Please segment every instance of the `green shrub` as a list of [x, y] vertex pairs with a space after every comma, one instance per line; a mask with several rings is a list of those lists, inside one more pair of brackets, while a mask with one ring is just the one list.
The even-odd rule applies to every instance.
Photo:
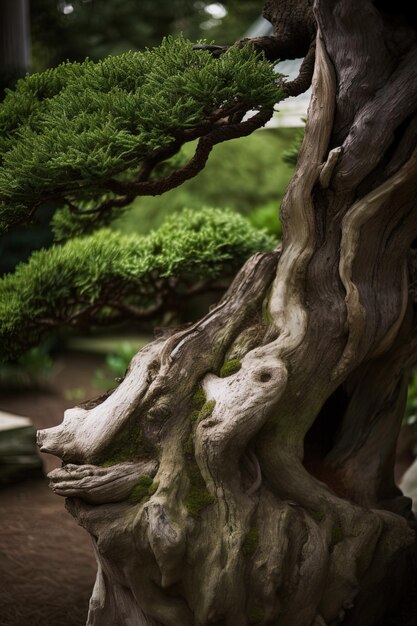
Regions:
[[278, 210], [279, 202], [274, 201], [262, 206], [256, 208], [247, 216], [255, 228], [264, 229], [271, 234], [279, 238], [281, 237], [281, 224], [279, 219]]
[[257, 251], [267, 251], [274, 247], [274, 240], [264, 232], [256, 230], [246, 219], [232, 212], [218, 209], [207, 209], [199, 212], [185, 211], [170, 219], [158, 230], [145, 237], [134, 235], [129, 236], [103, 229], [89, 236], [74, 239], [62, 245], [57, 245], [34, 253], [28, 263], [19, 265], [15, 272], [0, 279], [0, 350], [3, 356], [15, 357], [58, 328], [84, 327], [113, 323], [123, 314], [124, 318], [143, 320], [151, 313], [154, 324], [166, 309], [157, 310], [164, 287], [175, 277], [179, 298], [186, 297], [187, 285], [203, 280], [208, 284], [220, 276], [230, 278], [250, 255]]

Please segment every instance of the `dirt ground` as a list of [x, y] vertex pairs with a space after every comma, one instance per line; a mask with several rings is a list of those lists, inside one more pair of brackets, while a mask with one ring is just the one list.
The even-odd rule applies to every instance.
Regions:
[[[55, 496], [48, 487], [46, 479], [22, 482], [0, 490], [0, 626], [83, 626], [86, 620], [89, 599], [95, 578], [95, 562], [89, 536], [65, 510], [64, 499]], [[58, 370], [51, 389], [36, 392], [0, 393], [0, 409], [32, 418], [35, 428], [45, 428], [61, 422], [64, 410], [74, 405], [74, 400], [66, 399], [66, 390], [84, 388], [88, 397], [92, 397], [98, 393], [89, 382], [95, 369], [102, 364], [102, 359], [96, 356], [71, 354], [58, 360]], [[59, 459], [50, 455], [42, 455], [45, 473], [60, 465]]]
[[[88, 535], [65, 510], [64, 500], [54, 495], [48, 488], [47, 478], [40, 480], [23, 482], [0, 489], [0, 626], [83, 626], [86, 620], [89, 599], [94, 582], [96, 569], [92, 549]], [[62, 422], [63, 411], [77, 403], [67, 397], [68, 390], [84, 390], [88, 399], [102, 392], [91, 385], [92, 373], [104, 363], [102, 357], [76, 353], [63, 356], [58, 362], [57, 373], [50, 389], [36, 392], [0, 393], [0, 409], [32, 418], [35, 428], [45, 428]], [[417, 588], [408, 595], [412, 606], [403, 607], [405, 615], [398, 611], [394, 620], [389, 626], [417, 626]], [[396, 471], [398, 479], [412, 459], [410, 452], [415, 434], [407, 433], [400, 443]], [[58, 466], [61, 462], [58, 458], [48, 455], [42, 455], [45, 473]]]

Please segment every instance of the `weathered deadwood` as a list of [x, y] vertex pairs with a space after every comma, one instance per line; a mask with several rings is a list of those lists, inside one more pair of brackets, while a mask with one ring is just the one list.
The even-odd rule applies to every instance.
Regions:
[[[94, 538], [99, 570], [89, 612], [89, 625], [216, 626], [332, 626], [342, 623], [352, 626], [378, 625], [392, 602], [398, 602], [416, 544], [415, 523], [409, 504], [393, 482], [393, 455], [404, 406], [408, 372], [416, 353], [417, 310], [409, 292], [410, 247], [417, 236], [417, 161], [415, 143], [415, 92], [408, 98], [403, 87], [414, 80], [413, 56], [417, 39], [400, 15], [390, 21], [373, 1], [316, 0], [315, 13], [318, 26], [312, 96], [303, 146], [282, 208], [283, 250], [250, 258], [219, 305], [194, 325], [160, 337], [136, 355], [123, 382], [112, 395], [94, 407], [72, 409], [61, 426], [39, 433], [40, 449], [59, 455], [66, 464], [51, 475], [54, 490], [68, 496], [67, 508]], [[294, 50], [308, 50], [315, 27], [309, 1], [294, 4], [270, 0], [265, 9], [284, 45], [294, 38]], [[398, 44], [400, 30], [406, 28], [406, 43]]]

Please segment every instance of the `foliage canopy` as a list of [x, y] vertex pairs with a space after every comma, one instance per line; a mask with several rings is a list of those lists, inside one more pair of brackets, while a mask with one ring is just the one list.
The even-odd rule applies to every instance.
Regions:
[[[22, 79], [13, 93], [9, 91], [0, 109], [0, 226], [3, 231], [12, 225], [30, 221], [37, 209], [46, 202], [52, 202], [58, 207], [65, 207], [76, 216], [89, 215], [85, 225], [108, 218], [113, 207], [127, 206], [136, 195], [154, 195], [176, 186], [203, 168], [213, 144], [251, 132], [264, 123], [272, 112], [273, 105], [283, 97], [271, 64], [249, 46], [230, 49], [217, 60], [208, 51], [194, 50], [190, 41], [168, 37], [159, 47], [141, 53], [132, 52], [98, 62], [66, 63], [54, 69]], [[178, 168], [178, 163], [163, 169], [159, 165], [176, 155], [184, 143], [200, 137], [195, 154], [185, 166]], [[241, 122], [243, 115], [250, 110], [258, 111], [259, 118]]]

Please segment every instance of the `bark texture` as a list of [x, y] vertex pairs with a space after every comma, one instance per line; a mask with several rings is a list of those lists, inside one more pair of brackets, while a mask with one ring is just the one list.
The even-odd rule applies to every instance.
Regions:
[[90, 605], [89, 625], [244, 626], [248, 624], [291, 626], [376, 625], [400, 597], [415, 547], [415, 524], [408, 499], [403, 497], [393, 480], [394, 450], [405, 404], [408, 372], [414, 358], [417, 339], [414, 302], [410, 288], [410, 250], [417, 233], [417, 110], [416, 71], [417, 37], [411, 21], [368, 0], [317, 0], [313, 13], [309, 3], [298, 2], [295, 14], [284, 3], [270, 0], [265, 8], [283, 48], [298, 37], [305, 53], [310, 49], [312, 29], [317, 29], [313, 90], [303, 146], [282, 208], [283, 242], [281, 251], [250, 258], [219, 305], [194, 326], [157, 339], [136, 356], [118, 390], [95, 407], [73, 409], [66, 414], [62, 425], [39, 433], [41, 450], [59, 455], [65, 464], [51, 476], [53, 490], [68, 498], [68, 509], [93, 537], [99, 572]]

